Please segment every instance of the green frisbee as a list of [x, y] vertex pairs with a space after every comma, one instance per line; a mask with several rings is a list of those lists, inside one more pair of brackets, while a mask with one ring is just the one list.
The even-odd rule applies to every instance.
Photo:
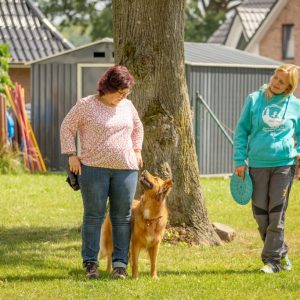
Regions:
[[232, 196], [235, 201], [236, 202], [241, 205], [246, 205], [251, 199], [253, 191], [253, 187], [251, 178], [248, 171], [246, 169], [245, 173], [244, 180], [239, 176], [235, 174], [232, 175], [230, 181], [230, 191]]

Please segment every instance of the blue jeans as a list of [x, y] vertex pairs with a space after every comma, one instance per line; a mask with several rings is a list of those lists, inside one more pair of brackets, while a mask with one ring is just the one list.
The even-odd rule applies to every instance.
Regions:
[[112, 224], [113, 242], [112, 267], [122, 267], [126, 268], [128, 263], [128, 255], [131, 232], [131, 226], [130, 222], [131, 214], [131, 204], [135, 194], [138, 176], [138, 170], [122, 170], [93, 167], [82, 165], [81, 175], [79, 177], [79, 181], [83, 202], [84, 213], [83, 215], [82, 238], [82, 252], [83, 264], [90, 262], [94, 262], [98, 264], [98, 259], [100, 235], [101, 226], [103, 222], [105, 215], [107, 199], [109, 198], [110, 208], [110, 216]]

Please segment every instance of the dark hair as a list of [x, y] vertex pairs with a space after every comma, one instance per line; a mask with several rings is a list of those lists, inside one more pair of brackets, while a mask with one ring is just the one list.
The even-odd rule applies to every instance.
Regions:
[[97, 91], [98, 91], [100, 96], [101, 96], [107, 93], [111, 93], [127, 88], [131, 89], [134, 86], [135, 82], [134, 78], [130, 73], [126, 67], [121, 65], [116, 65], [114, 66], [109, 68], [100, 78], [98, 82], [98, 86]]

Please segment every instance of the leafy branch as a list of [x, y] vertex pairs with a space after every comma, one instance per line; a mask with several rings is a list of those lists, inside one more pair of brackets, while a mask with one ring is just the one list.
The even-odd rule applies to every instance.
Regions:
[[8, 45], [6, 44], [0, 44], [0, 93], [5, 94], [4, 87], [6, 86], [11, 87], [13, 86], [8, 73], [9, 66], [9, 62], [11, 58], [9, 51]]

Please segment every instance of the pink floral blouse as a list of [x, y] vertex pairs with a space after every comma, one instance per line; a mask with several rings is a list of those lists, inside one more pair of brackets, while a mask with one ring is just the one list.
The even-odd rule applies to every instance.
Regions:
[[76, 105], [72, 108], [63, 121], [60, 129], [61, 149], [62, 153], [76, 152], [76, 131], [78, 131], [80, 143], [80, 160], [84, 165], [115, 169], [134, 169], [138, 170], [138, 166], [134, 150], [142, 150], [142, 145], [144, 132], [142, 123], [134, 106], [130, 100], [126, 99], [122, 100], [116, 107], [111, 107], [104, 104], [97, 99], [95, 95], [91, 95], [77, 101]]

